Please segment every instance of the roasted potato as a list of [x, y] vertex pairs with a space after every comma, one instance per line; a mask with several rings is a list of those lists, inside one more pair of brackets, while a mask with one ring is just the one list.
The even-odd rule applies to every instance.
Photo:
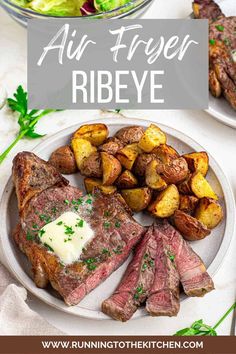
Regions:
[[119, 161], [112, 155], [110, 155], [105, 152], [101, 152], [102, 165], [103, 175], [103, 185], [108, 186], [112, 185], [119, 176], [122, 170], [122, 167]]
[[146, 171], [146, 175], [145, 173], [146, 178], [145, 179], [147, 186], [155, 190], [159, 190], [160, 191], [166, 188], [167, 186], [167, 184], [163, 178], [157, 173], [158, 161], [156, 160], [152, 160], [147, 166]]
[[160, 218], [164, 218], [172, 216], [179, 206], [179, 193], [177, 187], [173, 184], [169, 186], [157, 196], [156, 200], [153, 202], [151, 204], [148, 208], [148, 211], [155, 216]]
[[70, 146], [66, 145], [58, 148], [51, 154], [49, 161], [49, 163], [57, 169], [60, 173], [65, 174], [72, 174], [76, 172], [77, 170], [77, 166], [74, 153], [73, 152]]
[[127, 169], [127, 170], [131, 170], [135, 162], [135, 161], [139, 154], [139, 149], [136, 143], [132, 144], [130, 144], [125, 146], [123, 149], [119, 150], [116, 156], [119, 161], [120, 161], [121, 165]]
[[192, 191], [190, 185], [190, 181], [192, 176], [189, 172], [189, 174], [185, 180], [179, 184], [178, 184], [177, 188], [178, 187], [179, 192], [185, 195], [191, 195], [192, 193]]
[[211, 69], [209, 72], [209, 87], [212, 95], [217, 98], [221, 96], [222, 92], [221, 85], [214, 70]]
[[111, 155], [116, 155], [117, 152], [125, 146], [125, 145], [122, 141], [115, 137], [110, 137], [112, 138], [108, 138], [101, 146], [98, 147], [99, 151], [106, 152]]
[[166, 136], [164, 132], [157, 126], [155, 124], [151, 124], [147, 129], [140, 140], [138, 146], [145, 152], [151, 152], [154, 148], [159, 146], [159, 145], [167, 143], [166, 142]]
[[82, 125], [74, 134], [72, 139], [77, 138], [81, 138], [89, 141], [92, 145], [97, 146], [101, 145], [107, 138], [109, 133], [108, 130], [107, 126], [105, 124], [97, 123], [96, 124], [92, 124]]
[[205, 178], [200, 172], [197, 172], [193, 174], [190, 180], [190, 183], [191, 189], [195, 196], [199, 198], [207, 197], [210, 198], [217, 200], [218, 200], [218, 198], [211, 186]]
[[156, 159], [156, 157], [154, 154], [140, 153], [142, 154], [138, 155], [137, 159], [136, 159], [134, 164], [133, 169], [134, 174], [140, 177], [146, 176], [145, 175], [145, 173], [147, 166], [151, 161]]
[[194, 212], [198, 203], [198, 198], [197, 198], [194, 196], [189, 195], [185, 195], [181, 194], [180, 197], [180, 201], [179, 210], [180, 210], [186, 213], [191, 214]]
[[175, 226], [180, 232], [184, 237], [186, 239], [192, 241], [199, 240], [203, 239], [210, 234], [210, 230], [203, 224], [200, 221], [186, 213], [182, 211], [178, 210], [174, 213], [174, 222]]
[[150, 202], [152, 194], [150, 189], [146, 187], [142, 188], [129, 189], [121, 190], [121, 194], [124, 199], [129, 207], [130, 207], [132, 211], [136, 212], [140, 212], [142, 210], [146, 209]]
[[163, 144], [153, 149], [152, 153], [156, 155], [157, 158], [161, 160], [165, 165], [173, 160], [177, 159], [179, 156], [178, 152], [172, 147], [166, 144]]
[[87, 158], [93, 153], [97, 151], [96, 147], [95, 147], [87, 140], [79, 138], [77, 138], [73, 137], [71, 142], [71, 146], [74, 153], [77, 165], [80, 171], [80, 169], [85, 159]]
[[118, 189], [114, 186], [106, 186], [102, 185], [102, 180], [93, 178], [85, 178], [84, 181], [85, 188], [87, 192], [88, 193], [92, 193], [94, 188], [96, 187], [100, 189], [104, 194], [113, 194]]
[[98, 152], [94, 152], [85, 159], [82, 164], [80, 170], [81, 174], [88, 177], [101, 178], [103, 174], [101, 159], [100, 153]]
[[131, 171], [127, 170], [125, 170], [118, 178], [116, 182], [116, 186], [121, 189], [128, 189], [136, 187], [138, 185], [138, 181], [136, 177], [133, 175]]
[[165, 164], [161, 162], [157, 164], [157, 173], [164, 179], [167, 184], [177, 184], [182, 182], [188, 177], [189, 171], [188, 166], [186, 160], [182, 157], [180, 157]]
[[192, 6], [193, 8], [194, 16], [195, 18], [199, 18], [200, 14], [200, 5], [199, 4], [194, 2]]
[[145, 129], [143, 127], [139, 126], [131, 126], [129, 127], [125, 127], [119, 130], [115, 135], [116, 139], [117, 138], [125, 144], [125, 145], [128, 144], [138, 143], [142, 137], [144, 133]]
[[207, 198], [205, 197], [200, 200], [195, 212], [194, 216], [203, 224], [209, 229], [213, 229], [214, 228], [220, 223], [223, 218], [223, 212], [222, 208], [219, 203], [218, 203], [213, 199]]
[[188, 167], [191, 172], [201, 172], [201, 173], [204, 177], [207, 174], [209, 166], [209, 158], [207, 153], [205, 152], [196, 152], [192, 153], [183, 155], [188, 164]]

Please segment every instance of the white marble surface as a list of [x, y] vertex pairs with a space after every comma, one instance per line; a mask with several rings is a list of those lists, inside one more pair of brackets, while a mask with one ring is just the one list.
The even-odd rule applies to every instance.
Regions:
[[[236, 299], [236, 259], [235, 255], [236, 241], [234, 236], [231, 248], [214, 280], [217, 289], [202, 299], [189, 299], [182, 304], [178, 318], [148, 318], [135, 320], [125, 324], [118, 323], [114, 321], [106, 321], [98, 322], [69, 316], [47, 306], [29, 294], [28, 302], [29, 306], [43, 316], [51, 323], [68, 334], [101, 335], [115, 334], [130, 335], [171, 335], [177, 330], [188, 325], [196, 319], [203, 318], [208, 324], [214, 324], [225, 311]], [[227, 176], [236, 195], [236, 165], [234, 161], [236, 154], [236, 131], [219, 123], [207, 114], [201, 111], [159, 111], [139, 112], [131, 111], [126, 113], [131, 117], [140, 117], [157, 121], [173, 127], [187, 134], [200, 143], [218, 162]], [[26, 30], [15, 23], [0, 9], [0, 84], [6, 88], [10, 95], [20, 83], [26, 85]], [[86, 112], [80, 111], [66, 111], [49, 116], [38, 124], [39, 131], [49, 134], [81, 121], [91, 119], [99, 113], [95, 111]], [[191, 0], [156, 0], [145, 16], [149, 18], [184, 18], [191, 12]], [[5, 109], [0, 112], [0, 150], [4, 149], [14, 137], [17, 130], [17, 124], [15, 118]], [[10, 173], [12, 159], [17, 151], [32, 149], [39, 141], [33, 140], [23, 140], [17, 146], [0, 168], [0, 195]], [[231, 331], [232, 319], [232, 314], [219, 329], [219, 334], [229, 335]]]

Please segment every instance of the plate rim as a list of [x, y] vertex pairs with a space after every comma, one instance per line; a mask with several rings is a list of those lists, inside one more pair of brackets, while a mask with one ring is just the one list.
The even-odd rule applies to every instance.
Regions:
[[[89, 319], [98, 320], [106, 320], [111, 318], [99, 311], [91, 310], [79, 306], [69, 307], [61, 300], [54, 297], [44, 289], [38, 289], [33, 281], [24, 271], [21, 267], [12, 253], [11, 247], [6, 246], [4, 240], [10, 241], [5, 222], [7, 219], [7, 205], [14, 188], [11, 176], [10, 176], [5, 186], [0, 203], [0, 214], [4, 216], [0, 220], [0, 225], [2, 232], [0, 239], [0, 244], [7, 267], [18, 281], [29, 291], [39, 299], [49, 305], [68, 314]], [[146, 127], [152, 123], [157, 124], [167, 133], [189, 145], [197, 152], [205, 149], [197, 142], [186, 134], [176, 129], [162, 123], [144, 119], [124, 117], [122, 116], [119, 118], [113, 118], [102, 117], [87, 121], [83, 121], [61, 130], [56, 133], [49, 136], [41, 142], [31, 151], [40, 154], [41, 150], [45, 149], [45, 144], [51, 145], [55, 141], [62, 136], [66, 136], [83, 124], [102, 123], [109, 125], [118, 125], [123, 124], [124, 126], [141, 125]], [[207, 269], [210, 274], [213, 278], [221, 266], [230, 246], [235, 230], [235, 200], [231, 185], [228, 179], [219, 165], [212, 156], [208, 152], [211, 167], [220, 183], [224, 196], [227, 219], [225, 223], [224, 237], [221, 243], [215, 258]], [[145, 317], [147, 314], [143, 309], [139, 309], [132, 319], [136, 319], [141, 317]], [[191, 299], [186, 297], [181, 301], [185, 301]], [[9, 251], [13, 256], [9, 258]]]

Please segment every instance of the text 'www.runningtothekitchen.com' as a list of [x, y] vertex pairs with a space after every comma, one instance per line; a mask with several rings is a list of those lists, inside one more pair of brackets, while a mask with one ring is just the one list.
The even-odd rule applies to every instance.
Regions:
[[134, 349], [138, 350], [147, 349], [203, 349], [204, 344], [203, 341], [181, 341], [170, 339], [172, 340], [154, 341], [139, 341], [141, 340], [133, 341], [114, 341], [116, 340], [108, 341], [94, 341], [90, 340], [86, 341], [76, 341], [72, 340], [62, 341], [42, 341], [41, 343], [43, 349], [68, 349], [72, 350], [81, 349]]

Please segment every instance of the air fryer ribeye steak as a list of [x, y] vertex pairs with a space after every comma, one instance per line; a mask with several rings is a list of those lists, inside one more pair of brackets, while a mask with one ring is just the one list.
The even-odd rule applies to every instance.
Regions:
[[[33, 193], [34, 197], [27, 200], [21, 214], [20, 224], [14, 234], [15, 239], [20, 248], [28, 257], [32, 265], [35, 281], [38, 286], [45, 287], [48, 282], [59, 292], [68, 305], [74, 305], [79, 303], [85, 295], [95, 288], [126, 260], [134, 245], [138, 242], [144, 231], [143, 227], [135, 221], [126, 209], [117, 195], [107, 195], [97, 192], [91, 196], [82, 197], [79, 189], [69, 186], [53, 187], [45, 189], [41, 192]], [[91, 226], [94, 231], [94, 236], [84, 249], [80, 260], [68, 265], [63, 264], [50, 247], [41, 243], [39, 230], [49, 223], [57, 219], [60, 215], [70, 211], [76, 213]], [[45, 168], [45, 162], [33, 154], [27, 153], [20, 153], [14, 161], [13, 170], [14, 177], [19, 169], [18, 161], [24, 161], [24, 155], [28, 162], [31, 155], [36, 167], [35, 173], [42, 171], [41, 164]], [[21, 193], [21, 183], [15, 178], [16, 189]], [[50, 174], [46, 170], [47, 182], [50, 186]], [[24, 168], [21, 172], [22, 179], [24, 179]], [[52, 167], [52, 179], [54, 178], [54, 172]]]

